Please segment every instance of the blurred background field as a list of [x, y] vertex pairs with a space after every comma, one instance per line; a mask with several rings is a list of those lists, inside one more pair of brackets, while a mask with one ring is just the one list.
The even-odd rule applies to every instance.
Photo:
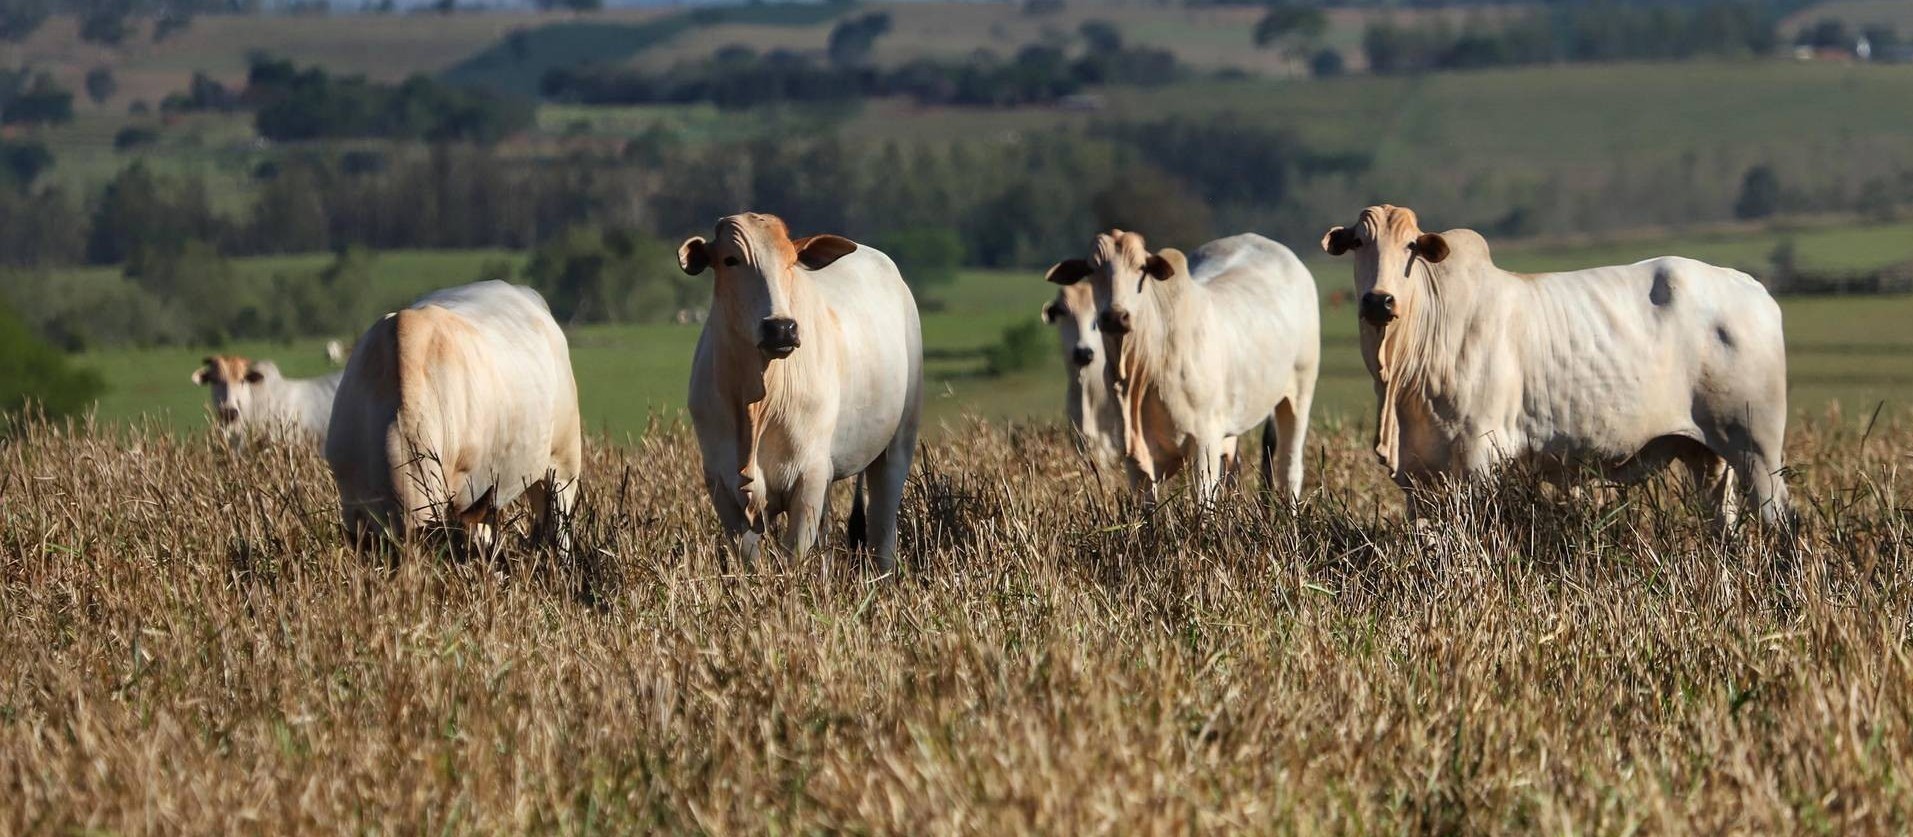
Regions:
[[[1038, 311], [1054, 292], [1036, 271], [963, 271], [955, 283], [937, 291], [938, 310], [923, 314], [930, 383], [926, 390], [931, 419], [955, 427], [961, 415], [1052, 420], [1060, 415], [1065, 369], [1051, 333], [1044, 328], [1040, 355], [1031, 368], [1000, 376], [987, 375], [984, 352], [1012, 327], [1040, 323]], [[1835, 400], [1848, 412], [1870, 412], [1883, 403], [1890, 414], [1907, 407], [1913, 390], [1913, 296], [1848, 295], [1783, 299], [1793, 410], [1817, 415]], [[571, 330], [573, 357], [587, 423], [615, 437], [642, 432], [654, 415], [668, 421], [680, 418], [698, 326], [657, 323], [579, 326]], [[208, 348], [172, 347], [111, 350], [79, 355], [78, 362], [102, 372], [109, 387], [98, 403], [98, 417], [116, 422], [151, 413], [165, 426], [190, 432], [206, 425], [204, 390], [186, 381]], [[1677, 238], [1650, 238], [1506, 247], [1496, 255], [1510, 269], [1537, 272], [1679, 254], [1730, 265], [1758, 265], [1765, 260], [1778, 234], [1768, 231], [1726, 230]], [[1349, 423], [1368, 421], [1373, 407], [1372, 389], [1357, 349], [1348, 264], [1328, 259], [1307, 242], [1289, 242], [1304, 256], [1323, 290], [1324, 376], [1318, 387], [1318, 417]], [[1788, 231], [1805, 266], [1858, 270], [1913, 257], [1913, 223], [1864, 227], [1830, 226]], [[373, 262], [384, 304], [397, 306], [423, 292], [482, 272], [485, 264], [513, 258], [501, 251], [383, 253]], [[275, 360], [291, 376], [327, 372], [322, 337], [282, 342], [238, 342], [217, 351]], [[324, 255], [241, 259], [241, 273], [259, 279], [287, 269], [317, 270], [329, 259]]]

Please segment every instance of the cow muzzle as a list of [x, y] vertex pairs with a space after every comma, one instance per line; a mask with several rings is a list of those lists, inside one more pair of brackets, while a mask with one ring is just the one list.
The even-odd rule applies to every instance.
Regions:
[[1071, 356], [1071, 360], [1076, 367], [1085, 367], [1091, 364], [1094, 359], [1094, 349], [1086, 346], [1078, 346], [1074, 348]]
[[216, 411], [217, 419], [221, 425], [230, 425], [236, 423], [239, 419], [239, 411], [235, 408], [227, 406], [221, 406]]
[[1364, 293], [1360, 301], [1359, 314], [1362, 320], [1378, 328], [1386, 325], [1397, 317], [1395, 297], [1391, 294], [1376, 292]]
[[1119, 335], [1128, 333], [1131, 329], [1131, 314], [1124, 308], [1110, 308], [1100, 314], [1098, 320], [1098, 328], [1107, 333]]
[[760, 338], [757, 346], [765, 355], [774, 358], [782, 358], [787, 357], [801, 346], [797, 321], [784, 317], [769, 317], [760, 322]]

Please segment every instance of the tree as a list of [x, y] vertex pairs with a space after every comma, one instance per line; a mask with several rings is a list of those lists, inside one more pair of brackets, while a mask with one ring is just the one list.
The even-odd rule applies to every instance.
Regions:
[[1212, 234], [1209, 207], [1181, 182], [1153, 167], [1139, 164], [1091, 198], [1097, 229], [1117, 228], [1141, 232], [1152, 249], [1165, 246], [1194, 247], [1208, 240]]
[[45, 144], [36, 140], [0, 140], [0, 171], [17, 190], [25, 192], [47, 170], [52, 168], [55, 162], [54, 157]]
[[51, 3], [47, 0], [0, 0], [0, 41], [13, 42], [20, 42], [31, 36], [44, 22], [51, 12]]
[[86, 92], [90, 100], [96, 105], [102, 105], [117, 92], [117, 85], [115, 77], [110, 67], [101, 65], [93, 68], [86, 73], [84, 84]]
[[151, 40], [156, 43], [161, 42], [174, 35], [184, 31], [190, 27], [193, 18], [190, 12], [169, 8], [156, 19], [151, 36]]
[[859, 66], [866, 63], [877, 39], [891, 30], [891, 19], [888, 13], [878, 12], [840, 21], [829, 34], [827, 53], [832, 64], [841, 67]]
[[131, 0], [101, 0], [91, 4], [92, 7], [82, 12], [80, 18], [80, 36], [83, 41], [118, 47], [133, 31], [127, 19], [131, 11]]
[[932, 289], [954, 283], [963, 260], [964, 250], [962, 239], [955, 231], [947, 228], [936, 227], [900, 230], [875, 237], [872, 243], [896, 262], [906, 282], [920, 294]]
[[1094, 19], [1083, 22], [1078, 30], [1089, 50], [1096, 52], [1118, 52], [1122, 50], [1124, 43], [1121, 31], [1115, 24], [1104, 20]]
[[1272, 7], [1257, 24], [1254, 31], [1254, 41], [1259, 48], [1278, 48], [1286, 57], [1295, 58], [1308, 53], [1327, 30], [1327, 18], [1319, 8], [1282, 3]]
[[[49, 73], [40, 72], [32, 75], [31, 81], [15, 89], [0, 108], [0, 124], [56, 124], [72, 121], [72, 94], [58, 85]], [[20, 77], [16, 76], [16, 85]]]
[[47, 417], [58, 417], [80, 412], [93, 402], [105, 387], [97, 371], [73, 367], [64, 355], [44, 342], [4, 302], [0, 300], [0, 428], [4, 428], [8, 415], [17, 415], [31, 403], [38, 406]]
[[1766, 165], [1758, 165], [1748, 169], [1744, 174], [1740, 194], [1734, 206], [1735, 216], [1744, 221], [1769, 217], [1779, 211], [1782, 198], [1782, 189], [1777, 175], [1771, 167]]
[[1342, 75], [1346, 70], [1344, 58], [1339, 51], [1332, 49], [1324, 49], [1317, 52], [1310, 60], [1310, 69], [1311, 75], [1320, 78], [1332, 77]]

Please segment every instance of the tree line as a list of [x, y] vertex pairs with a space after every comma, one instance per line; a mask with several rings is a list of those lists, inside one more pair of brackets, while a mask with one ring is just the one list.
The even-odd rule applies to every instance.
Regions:
[[1088, 21], [1080, 29], [1083, 47], [1075, 52], [1053, 45], [1028, 45], [1006, 59], [986, 50], [962, 60], [920, 58], [886, 69], [869, 61], [876, 39], [890, 28], [888, 14], [876, 13], [840, 21], [833, 30], [823, 57], [782, 49], [763, 52], [737, 45], [721, 48], [708, 58], [655, 72], [624, 66], [590, 65], [554, 68], [541, 79], [541, 94], [549, 100], [592, 105], [676, 104], [706, 102], [728, 109], [791, 102], [817, 102], [900, 96], [922, 104], [1000, 107], [1052, 103], [1090, 88], [1107, 85], [1152, 85], [1173, 82], [1190, 74], [1169, 51], [1126, 44], [1115, 27], [1103, 21]]
[[1383, 20], [1372, 23], [1365, 29], [1362, 48], [1372, 71], [1385, 74], [1545, 63], [1687, 59], [1699, 57], [1742, 57], [1772, 54], [1779, 43], [1779, 19], [1774, 4], [1739, 0], [1718, 0], [1688, 4], [1560, 3], [1529, 13], [1506, 16], [1477, 16], [1458, 25], [1446, 16], [1421, 25], [1405, 25]]

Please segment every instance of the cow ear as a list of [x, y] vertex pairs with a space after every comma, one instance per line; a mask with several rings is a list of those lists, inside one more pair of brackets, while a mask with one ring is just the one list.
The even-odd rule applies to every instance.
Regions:
[[1450, 254], [1450, 247], [1441, 235], [1433, 233], [1424, 233], [1416, 239], [1412, 248], [1417, 255], [1430, 263], [1439, 263], [1445, 260]]
[[1072, 285], [1091, 274], [1091, 270], [1086, 260], [1082, 259], [1070, 259], [1058, 263], [1050, 268], [1045, 277], [1046, 281], [1059, 285], [1066, 286]]
[[856, 251], [859, 246], [854, 242], [841, 236], [824, 234], [797, 240], [792, 243], [797, 250], [797, 262], [808, 270], [818, 270], [828, 266], [837, 260]]
[[202, 358], [202, 366], [194, 371], [191, 376], [191, 381], [196, 385], [205, 385], [210, 383], [210, 374], [212, 370], [214, 358], [210, 357]]
[[1353, 232], [1341, 226], [1337, 226], [1330, 229], [1323, 237], [1321, 243], [1322, 249], [1330, 255], [1339, 256], [1352, 249], [1358, 249], [1361, 245], [1361, 241]]
[[709, 266], [709, 258], [706, 240], [700, 236], [694, 236], [685, 240], [681, 245], [678, 251], [678, 255], [680, 267], [686, 274], [695, 275], [703, 273]]
[[1187, 273], [1187, 257], [1175, 248], [1165, 248], [1157, 253], [1149, 256], [1145, 262], [1144, 273], [1159, 281], [1165, 281], [1180, 273]]

